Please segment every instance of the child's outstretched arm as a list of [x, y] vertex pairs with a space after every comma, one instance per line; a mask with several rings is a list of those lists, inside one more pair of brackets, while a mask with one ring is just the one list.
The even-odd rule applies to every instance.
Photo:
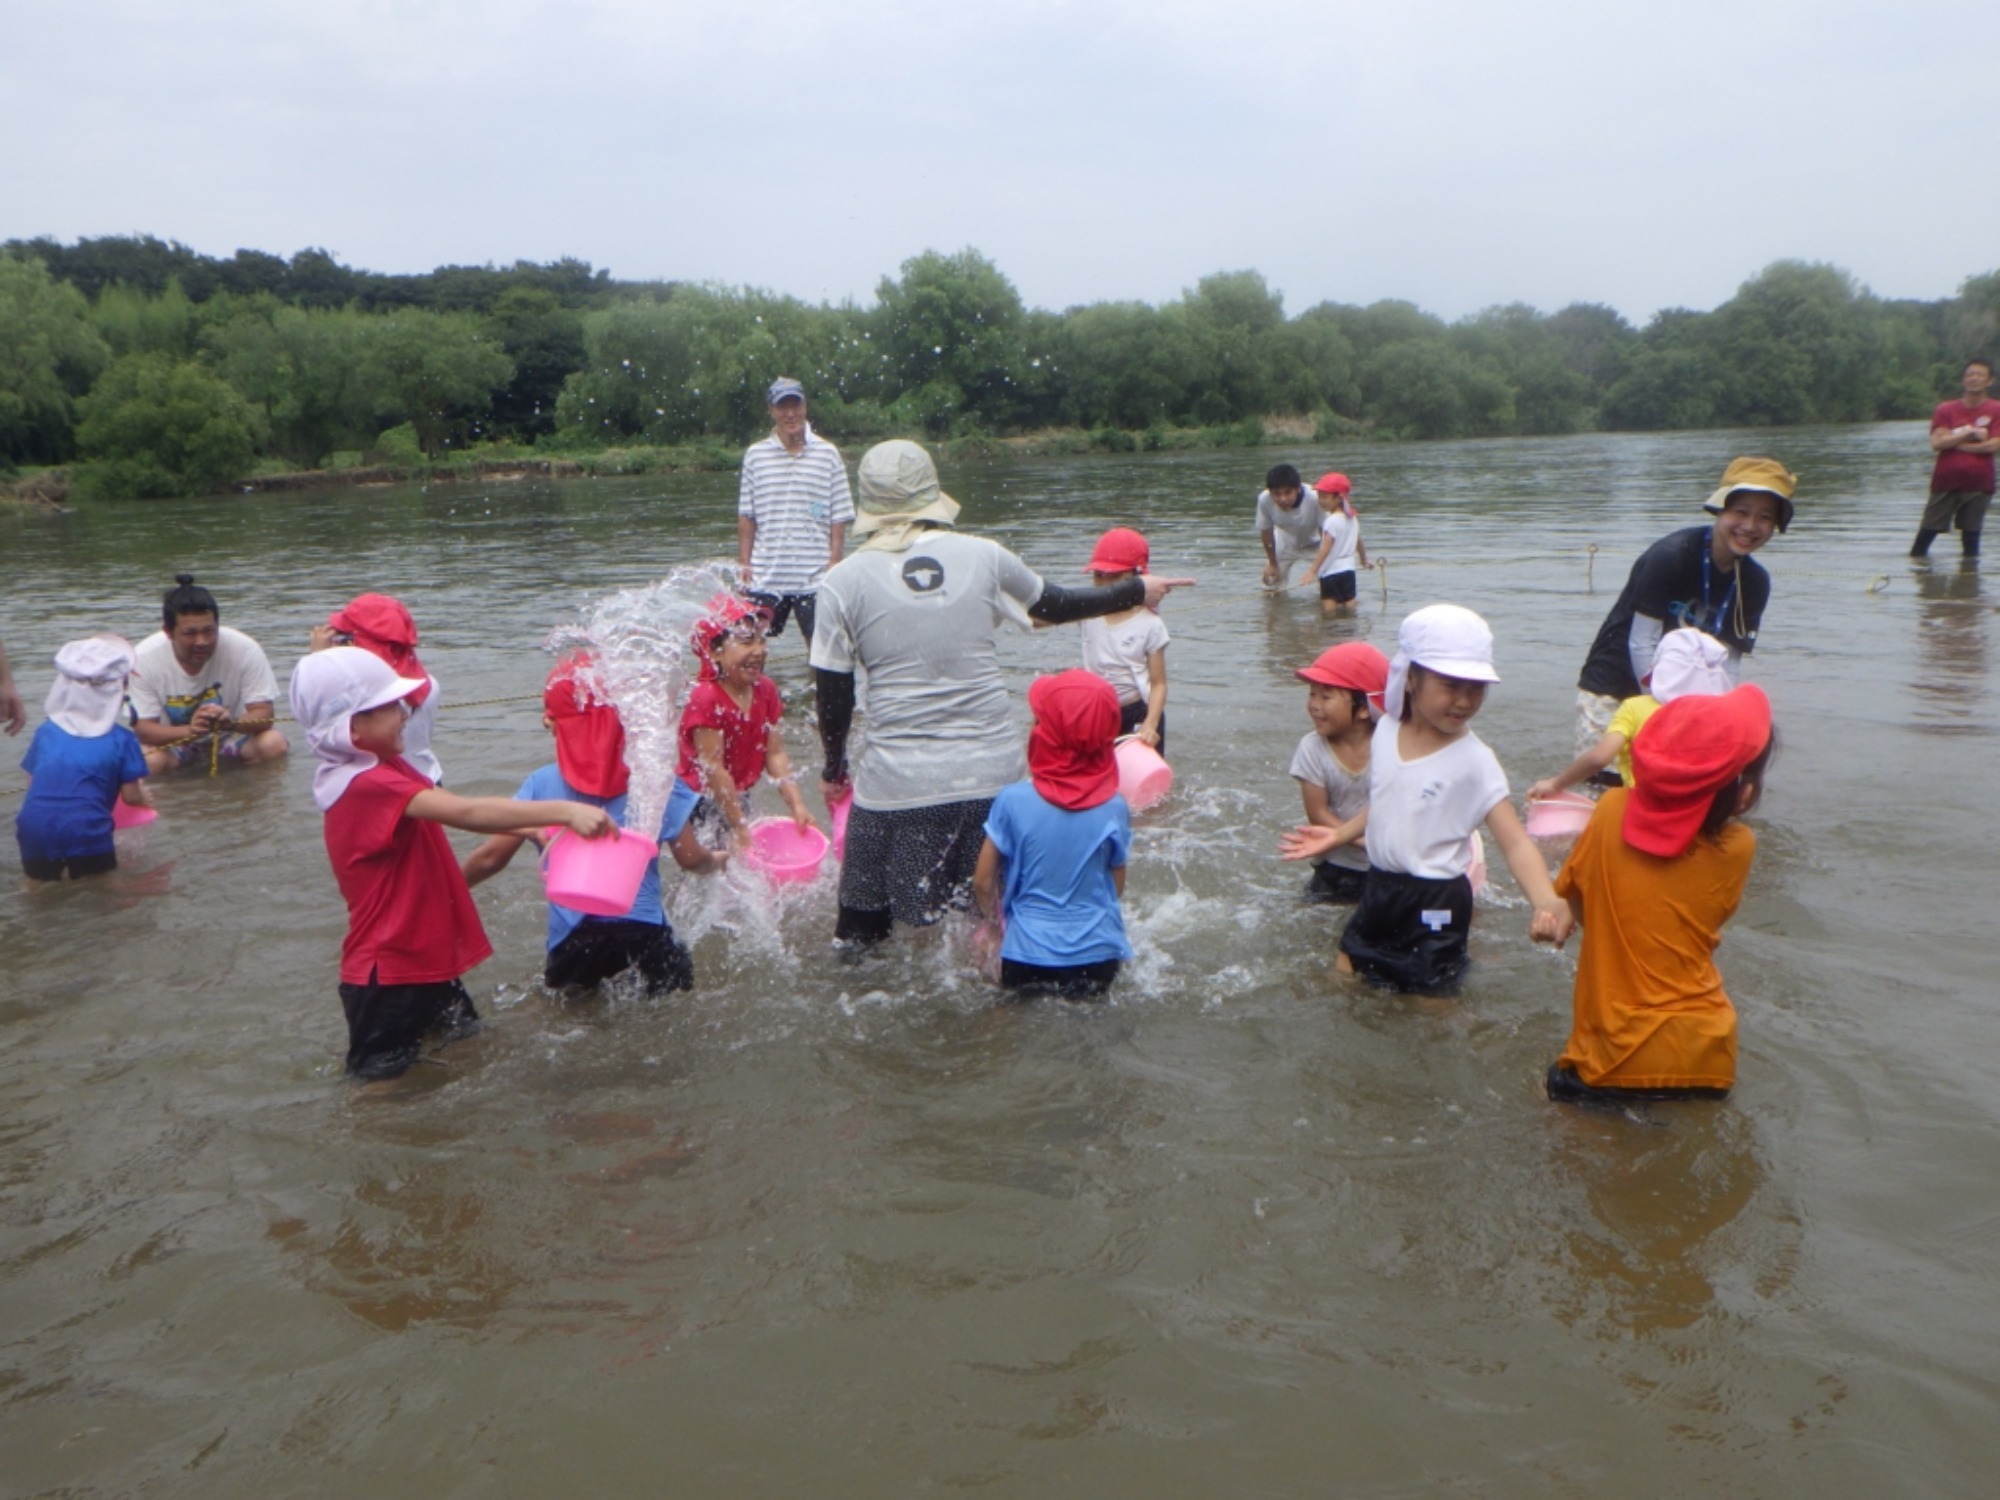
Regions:
[[682, 870], [692, 874], [711, 874], [719, 871], [728, 863], [729, 851], [725, 849], [712, 849], [702, 843], [691, 821], [666, 845], [676, 863]]
[[1365, 807], [1354, 817], [1333, 827], [1302, 825], [1280, 836], [1280, 858], [1286, 860], [1318, 859], [1365, 835], [1369, 809]]
[[1137, 728], [1137, 736], [1150, 747], [1157, 747], [1159, 740], [1159, 725], [1163, 717], [1167, 693], [1166, 654], [1164, 647], [1147, 653], [1148, 678], [1147, 711], [1144, 721]]
[[468, 854], [462, 863], [461, 871], [470, 889], [505, 870], [528, 837], [526, 834], [504, 833], [490, 836]]
[[1531, 784], [1524, 793], [1528, 801], [1542, 800], [1583, 782], [1612, 765], [1626, 742], [1625, 734], [1609, 730], [1589, 749], [1581, 753], [1558, 775], [1541, 779]]
[[473, 833], [518, 833], [525, 838], [543, 826], [558, 825], [587, 838], [612, 837], [619, 831], [616, 822], [602, 808], [563, 800], [518, 801], [502, 797], [467, 798], [434, 787], [413, 795], [405, 809], [407, 815]]
[[747, 843], [748, 829], [734, 780], [726, 768], [724, 735], [721, 730], [712, 728], [695, 728], [691, 734], [697, 760], [701, 766], [704, 790], [713, 797], [728, 821], [737, 840]]
[[766, 774], [777, 783], [780, 793], [800, 832], [815, 824], [796, 784], [793, 767], [778, 725], [774, 723], [768, 728], [766, 743]]
[[1540, 851], [1526, 833], [1520, 819], [1510, 803], [1502, 799], [1488, 815], [1485, 826], [1492, 833], [1513, 876], [1533, 907], [1530, 925], [1531, 940], [1563, 945], [1573, 928], [1575, 919], [1568, 903], [1557, 896]]

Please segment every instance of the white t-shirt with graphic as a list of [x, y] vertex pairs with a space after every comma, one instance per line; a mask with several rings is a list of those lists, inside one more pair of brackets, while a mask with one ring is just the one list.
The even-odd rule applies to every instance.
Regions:
[[[1325, 792], [1330, 813], [1343, 824], [1369, 806], [1370, 774], [1367, 769], [1357, 772], [1351, 771], [1341, 763], [1324, 737], [1311, 730], [1300, 741], [1290, 765], [1290, 775], [1302, 783], [1321, 786]], [[1323, 862], [1350, 869], [1365, 870], [1370, 861], [1363, 842], [1358, 840], [1336, 848]]]
[[1014, 720], [999, 662], [996, 634], [1003, 623], [1030, 628], [1026, 611], [1043, 593], [1043, 580], [1015, 555], [992, 541], [936, 527], [923, 532], [905, 552], [860, 549], [821, 578], [811, 664], [817, 669], [859, 673], [858, 702], [867, 743], [854, 767], [855, 802], [864, 809], [891, 811], [988, 798], [1026, 775], [1024, 734]]
[[1472, 861], [1471, 835], [1509, 792], [1506, 776], [1493, 752], [1469, 730], [1433, 753], [1405, 762], [1398, 749], [1399, 724], [1385, 718], [1378, 726], [1371, 743], [1369, 816], [1365, 843], [1370, 863], [1381, 870], [1433, 879], [1447, 879], [1467, 873]]
[[137, 717], [179, 726], [189, 724], [196, 710], [206, 703], [221, 703], [231, 718], [243, 718], [248, 704], [277, 704], [277, 683], [263, 649], [250, 637], [230, 627], [219, 627], [216, 649], [197, 677], [182, 672], [168, 635], [157, 631], [139, 644], [127, 692]]
[[1148, 659], [1151, 652], [1167, 648], [1171, 638], [1162, 618], [1153, 610], [1143, 608], [1134, 615], [1111, 625], [1100, 617], [1081, 622], [1082, 666], [1111, 683], [1122, 705], [1146, 701], [1150, 682]]

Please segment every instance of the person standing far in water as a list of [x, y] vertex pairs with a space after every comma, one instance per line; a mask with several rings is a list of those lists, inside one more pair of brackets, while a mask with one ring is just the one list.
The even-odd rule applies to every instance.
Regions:
[[288, 754], [289, 742], [274, 726], [272, 709], [278, 693], [275, 678], [262, 647], [245, 633], [219, 625], [219, 608], [213, 595], [184, 573], [163, 599], [164, 628], [139, 643], [129, 689], [136, 730], [152, 774], [210, 760], [210, 737], [218, 737], [220, 758], [244, 763], [275, 760]]
[[1995, 453], [2000, 450], [2000, 403], [1986, 395], [1994, 370], [1984, 358], [1968, 361], [1962, 373], [1962, 398], [1941, 403], [1933, 413], [1929, 440], [1935, 459], [1928, 501], [1909, 556], [1925, 558], [1935, 537], [1957, 526], [1964, 560], [1979, 557], [1981, 528], [1995, 492]]
[[[960, 505], [942, 490], [930, 454], [914, 442], [893, 439], [867, 450], [858, 467], [860, 545], [822, 583], [823, 626], [812, 647], [824, 765], [821, 785], [829, 806], [853, 796], [838, 895], [837, 940], [857, 948], [889, 937], [894, 922], [926, 926], [966, 900], [995, 796], [1028, 771], [1022, 738], [1014, 724], [996, 642], [1001, 625], [1063, 624], [1140, 606], [1157, 607], [1171, 588], [1193, 582], [1136, 572], [1106, 587], [1068, 589], [1045, 581], [1005, 547], [954, 528]], [[850, 786], [847, 747], [856, 703], [857, 673], [867, 741]]]
[[28, 722], [25, 703], [14, 681], [3, 644], [0, 644], [0, 727], [9, 735], [18, 735]]
[[1322, 514], [1317, 498], [1309, 498], [1298, 470], [1292, 464], [1280, 463], [1269, 470], [1256, 507], [1258, 529], [1267, 560], [1261, 579], [1265, 588], [1281, 590], [1289, 586], [1291, 567], [1317, 545]]
[[803, 387], [795, 378], [780, 376], [766, 392], [773, 433], [746, 450], [741, 467], [738, 508], [738, 581], [744, 592], [773, 612], [769, 636], [781, 635], [788, 617], [795, 614], [809, 649], [814, 632], [816, 587], [824, 572], [843, 557], [846, 529], [856, 516], [846, 471], [838, 449], [812, 432]]
[[1678, 530], [1650, 546], [1638, 559], [1591, 647], [1577, 684], [1576, 750], [1581, 753], [1599, 743], [1624, 699], [1639, 697], [1665, 631], [1687, 625], [1720, 640], [1728, 650], [1727, 670], [1733, 682], [1740, 676], [1741, 657], [1753, 650], [1771, 586], [1768, 572], [1750, 556], [1793, 521], [1797, 477], [1769, 457], [1738, 457], [1726, 467], [1721, 484], [1703, 504], [1715, 523]]

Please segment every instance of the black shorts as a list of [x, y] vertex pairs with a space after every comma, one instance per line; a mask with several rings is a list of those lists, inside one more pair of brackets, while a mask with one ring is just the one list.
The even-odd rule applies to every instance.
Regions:
[[1586, 1085], [1573, 1069], [1557, 1063], [1550, 1065], [1546, 1077], [1546, 1092], [1550, 1101], [1589, 1106], [1617, 1108], [1633, 1102], [1703, 1099], [1718, 1100], [1727, 1098], [1729, 1089], [1694, 1087], [1646, 1090]]
[[813, 637], [816, 613], [816, 594], [812, 591], [782, 594], [762, 592], [752, 589], [747, 597], [771, 610], [771, 621], [767, 636], [774, 637], [781, 635], [788, 618], [796, 613], [802, 635], [809, 645]]
[[1350, 569], [1328, 575], [1323, 575], [1318, 579], [1320, 599], [1338, 602], [1352, 602], [1357, 596], [1357, 574]]
[[693, 988], [692, 954], [677, 940], [670, 927], [626, 918], [586, 918], [547, 955], [544, 982], [551, 989], [594, 988], [635, 966], [644, 978], [647, 995]]
[[870, 941], [887, 936], [892, 921], [918, 927], [936, 922], [948, 909], [963, 908], [984, 837], [984, 824], [993, 802], [990, 798], [890, 811], [878, 811], [855, 806], [850, 814], [839, 888], [837, 938]]
[[1469, 963], [1467, 944], [1473, 905], [1470, 881], [1463, 875], [1443, 881], [1389, 872], [1370, 866], [1358, 906], [1343, 931], [1339, 945], [1357, 973], [1375, 983], [1402, 991], [1441, 992], [1456, 986]]
[[22, 856], [22, 867], [28, 878], [39, 881], [55, 881], [83, 879], [114, 871], [119, 863], [114, 849], [103, 853], [72, 856], [57, 860], [51, 860]]
[[417, 1062], [424, 1040], [436, 1034], [448, 1039], [477, 1030], [478, 1016], [461, 980], [419, 984], [382, 985], [372, 977], [367, 985], [343, 983], [338, 988], [350, 1035], [345, 1069], [350, 1076], [368, 1080], [395, 1078]]
[[1101, 999], [1115, 980], [1121, 966], [1121, 960], [1115, 959], [1074, 966], [1044, 966], [1002, 958], [1000, 982], [1004, 989], [1053, 995], [1068, 1000]]
[[1305, 889], [1305, 898], [1311, 901], [1346, 904], [1359, 901], [1366, 883], [1367, 871], [1339, 865], [1329, 862], [1317, 863]]
[[[1121, 706], [1118, 734], [1122, 737], [1135, 733], [1145, 719], [1148, 711], [1148, 704], [1144, 699]], [[1157, 728], [1159, 742], [1153, 749], [1165, 760], [1167, 722], [1163, 713]]]

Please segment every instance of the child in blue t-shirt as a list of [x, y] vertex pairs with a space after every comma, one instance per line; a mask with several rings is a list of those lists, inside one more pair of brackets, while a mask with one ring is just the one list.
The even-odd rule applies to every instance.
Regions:
[[1035, 679], [1027, 698], [1034, 720], [1028, 744], [1029, 780], [1004, 787], [992, 804], [972, 883], [981, 911], [1003, 920], [1000, 981], [1004, 988], [1055, 993], [1067, 999], [1100, 998], [1114, 981], [1123, 960], [1132, 956], [1120, 905], [1131, 838], [1129, 808], [1119, 792], [1114, 748], [1120, 713], [1116, 691], [1103, 679], [1081, 668]]
[[[631, 908], [621, 918], [598, 917], [549, 903], [544, 981], [551, 990], [590, 989], [635, 966], [642, 973], [648, 995], [693, 987], [693, 957], [674, 934], [664, 909], [658, 860], [649, 863]], [[563, 800], [599, 805], [622, 825], [627, 807], [628, 770], [624, 760], [625, 733], [614, 706], [594, 700], [575, 676], [589, 659], [575, 656], [559, 663], [545, 683], [544, 724], [555, 735], [557, 760], [531, 773], [515, 796], [520, 801]], [[657, 837], [683, 870], [704, 874], [726, 865], [728, 851], [708, 849], [697, 839], [688, 819], [699, 801], [695, 791], [676, 777]], [[529, 834], [496, 834], [468, 854], [461, 869], [470, 887], [505, 869]]]
[[43, 881], [82, 878], [117, 868], [112, 810], [119, 797], [135, 807], [152, 805], [142, 779], [148, 774], [143, 751], [132, 730], [116, 722], [135, 657], [131, 646], [120, 637], [104, 634], [68, 643], [55, 656], [57, 675], [46, 702], [47, 719], [36, 731], [21, 767], [33, 778], [15, 822], [22, 867], [30, 879]]

